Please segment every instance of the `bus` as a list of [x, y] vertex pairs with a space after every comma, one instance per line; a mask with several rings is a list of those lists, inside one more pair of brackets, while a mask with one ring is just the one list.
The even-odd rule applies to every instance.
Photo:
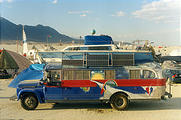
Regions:
[[166, 90], [166, 80], [162, 74], [162, 69], [154, 63], [141, 64], [143, 65], [132, 66], [104, 67], [79, 67], [71, 68], [59, 66], [46, 65], [44, 69], [44, 75], [42, 79], [38, 81], [31, 82], [25, 81], [19, 83], [17, 89], [17, 100], [20, 100], [22, 107], [27, 110], [35, 110], [38, 104], [45, 103], [68, 103], [73, 102], [77, 103], [84, 102], [90, 103], [91, 102], [98, 102], [109, 103], [113, 109], [120, 110], [124, 110], [128, 108], [129, 104], [132, 100], [160, 100], [165, 98], [165, 96], [172, 97], [170, 90], [168, 93]]

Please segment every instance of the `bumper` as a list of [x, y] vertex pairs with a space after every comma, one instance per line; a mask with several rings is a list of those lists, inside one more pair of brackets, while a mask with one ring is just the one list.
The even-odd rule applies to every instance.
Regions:
[[168, 99], [172, 98], [172, 94], [167, 92], [164, 92], [166, 93], [162, 96], [161, 97], [162, 100], [166, 100], [166, 97], [170, 98]]

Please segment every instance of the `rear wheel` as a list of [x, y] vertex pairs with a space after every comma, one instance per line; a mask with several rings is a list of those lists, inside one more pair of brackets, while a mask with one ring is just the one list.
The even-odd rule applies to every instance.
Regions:
[[120, 110], [124, 110], [128, 107], [129, 101], [126, 95], [122, 94], [117, 94], [112, 97], [111, 98], [111, 106], [113, 109]]
[[21, 100], [21, 105], [24, 109], [28, 110], [32, 110], [36, 109], [37, 105], [38, 107], [38, 102], [37, 98], [33, 95], [26, 95], [22, 97]]

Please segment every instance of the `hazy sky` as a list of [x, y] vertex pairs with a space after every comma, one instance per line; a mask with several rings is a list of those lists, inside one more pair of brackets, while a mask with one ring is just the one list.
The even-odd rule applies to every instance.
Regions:
[[75, 38], [79, 38], [79, 36], [84, 36], [91, 33], [94, 28], [98, 34], [106, 34], [112, 36], [114, 40], [119, 41], [128, 41], [128, 42], [139, 39], [150, 40], [158, 44], [163, 45], [181, 45], [181, 40], [180, 36], [181, 28], [180, 29], [181, 0], [0, 0], [0, 4], [1, 16], [17, 24], [36, 25], [41, 24], [55, 28], [59, 32]]

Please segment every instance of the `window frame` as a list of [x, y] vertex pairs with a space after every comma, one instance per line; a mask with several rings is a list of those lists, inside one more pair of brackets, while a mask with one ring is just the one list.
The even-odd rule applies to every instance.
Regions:
[[[129, 75], [129, 79], [141, 79], [141, 72], [142, 74], [141, 69], [129, 69]], [[139, 78], [131, 78], [131, 72], [130, 71], [138, 71], [139, 70]]]
[[[81, 70], [82, 69], [78, 70], [74, 70], [68, 69], [70, 70], [66, 69], [68, 70], [62, 70], [62, 80], [90, 80], [90, 70]], [[81, 76], [82, 74], [81, 79], [79, 79], [76, 77], [80, 75], [75, 74], [78, 72], [78, 73], [81, 71], [82, 72]], [[88, 74], [88, 76], [84, 76], [87, 74]], [[84, 79], [87, 78], [89, 79]], [[69, 74], [70, 73], [72, 74]]]
[[[143, 69], [142, 72], [142, 76], [141, 74], [142, 77], [140, 78], [145, 79], [156, 79], [157, 77], [157, 73], [156, 75], [155, 71], [147, 69]], [[154, 77], [152, 78], [144, 78], [144, 71], [149, 71], [153, 73], [154, 73]], [[150, 77], [150, 74], [149, 75]]]

